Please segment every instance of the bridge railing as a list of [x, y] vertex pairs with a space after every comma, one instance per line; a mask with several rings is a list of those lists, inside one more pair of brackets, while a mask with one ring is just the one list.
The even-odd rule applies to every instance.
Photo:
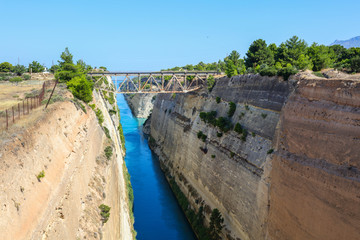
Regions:
[[[95, 87], [109, 91], [112, 91], [116, 93], [183, 93], [197, 90], [203, 86], [210, 75], [222, 74], [216, 71], [197, 71], [185, 72], [163, 71], [158, 72], [105, 72], [87, 73], [95, 81]], [[108, 82], [107, 77], [113, 77], [112, 81], [114, 86], [113, 87], [104, 83]]]

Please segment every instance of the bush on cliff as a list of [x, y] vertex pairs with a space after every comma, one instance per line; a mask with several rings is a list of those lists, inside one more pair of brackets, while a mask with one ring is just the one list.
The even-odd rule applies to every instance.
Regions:
[[92, 95], [93, 83], [87, 80], [84, 74], [83, 76], [75, 77], [69, 81], [67, 82], [67, 86], [74, 96], [79, 99], [87, 103], [91, 101], [92, 101]]
[[99, 206], [100, 212], [100, 216], [101, 214], [102, 219], [101, 219], [103, 223], [106, 223], [108, 220], [110, 216], [110, 209], [112, 209], [108, 206], [104, 204], [102, 204]]
[[236, 110], [236, 104], [232, 102], [229, 102], [229, 110], [227, 114], [229, 115], [227, 116], [231, 118], [234, 114]]

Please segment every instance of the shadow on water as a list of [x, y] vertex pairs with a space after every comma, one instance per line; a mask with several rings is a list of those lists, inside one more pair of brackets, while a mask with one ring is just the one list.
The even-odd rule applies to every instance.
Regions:
[[117, 98], [118, 104], [121, 114], [121, 123], [124, 131], [126, 151], [125, 161], [130, 174], [134, 193], [134, 212], [135, 222], [134, 227], [138, 234], [136, 239], [143, 240], [163, 240], [191, 240], [196, 238], [173, 194], [159, 165], [159, 162], [156, 155], [152, 153], [148, 146], [147, 140], [142, 133], [141, 128], [144, 119], [140, 119], [134, 118], [123, 96], [118, 94]]

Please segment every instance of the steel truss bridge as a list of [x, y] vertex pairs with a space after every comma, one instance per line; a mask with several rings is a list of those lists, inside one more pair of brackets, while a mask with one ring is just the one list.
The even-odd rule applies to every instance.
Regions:
[[138, 93], [184, 93], [198, 90], [199, 89], [204, 86], [209, 76], [219, 75], [220, 73], [216, 71], [192, 71], [187, 72], [165, 71], [158, 72], [98, 72], [88, 73], [94, 82], [96, 88], [117, 93], [129, 93], [133, 94]]

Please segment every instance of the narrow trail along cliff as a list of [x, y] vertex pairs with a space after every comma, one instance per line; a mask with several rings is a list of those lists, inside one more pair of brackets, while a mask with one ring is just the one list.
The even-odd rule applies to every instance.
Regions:
[[[262, 77], [258, 75], [243, 75], [230, 78], [218, 78], [212, 91], [205, 89], [194, 93], [171, 95], [160, 94], [156, 96], [151, 116], [144, 125], [144, 130], [149, 136], [149, 145], [158, 156], [163, 170], [173, 188], [180, 189], [187, 201], [185, 209], [192, 209], [193, 214], [186, 210], [189, 220], [193, 218], [191, 214], [205, 217], [204, 225], [209, 227], [210, 217], [214, 209], [218, 209], [224, 219], [224, 225], [220, 234], [223, 239], [318, 239], [360, 239], [360, 149], [360, 82], [356, 80], [309, 78], [297, 75], [286, 82], [276, 77]], [[141, 101], [128, 98], [133, 108], [146, 106]], [[198, 228], [197, 223], [192, 226]]]
[[[2, 191], [0, 198], [0, 239], [8, 240], [19, 239], [132, 239], [131, 224], [127, 203], [127, 196], [122, 167], [123, 155], [115, 128], [106, 109], [104, 100], [94, 91], [96, 105], [103, 110], [105, 119], [104, 124], [109, 130], [113, 143], [106, 136], [91, 108], [85, 107], [86, 114], [77, 104], [68, 101], [54, 103], [44, 112], [42, 117], [36, 120], [32, 126], [19, 133], [14, 133], [8, 140], [3, 142], [0, 151], [0, 187]], [[103, 225], [101, 218], [99, 207], [102, 203], [111, 207], [109, 220]], [[113, 155], [108, 160], [103, 149], [110, 145], [113, 149]]]

